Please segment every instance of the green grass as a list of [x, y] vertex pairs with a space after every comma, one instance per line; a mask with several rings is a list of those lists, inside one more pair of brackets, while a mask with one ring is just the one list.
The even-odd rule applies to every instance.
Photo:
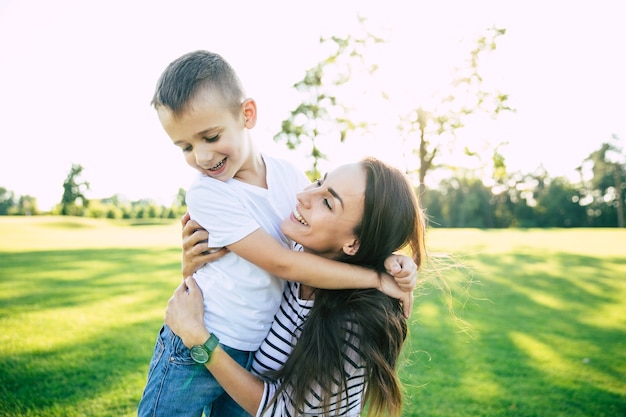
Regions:
[[[467, 266], [464, 271], [443, 271], [456, 280], [468, 278], [474, 281], [467, 293], [458, 297], [457, 313], [472, 326], [468, 334], [447, 312], [435, 290], [419, 298], [412, 317], [410, 335], [400, 375], [407, 391], [404, 416], [626, 416], [626, 233], [622, 230], [554, 230], [432, 230], [427, 238], [432, 249], [452, 253]], [[127, 222], [49, 217], [0, 217], [0, 416], [133, 416], [141, 394], [156, 333], [161, 325], [166, 302], [179, 281], [179, 223], [135, 226]]]

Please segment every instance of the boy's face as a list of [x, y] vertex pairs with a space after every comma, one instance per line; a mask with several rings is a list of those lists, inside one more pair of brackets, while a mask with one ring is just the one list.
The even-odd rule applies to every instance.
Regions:
[[188, 109], [181, 116], [177, 117], [166, 107], [159, 107], [157, 111], [160, 122], [173, 143], [181, 149], [188, 165], [202, 173], [225, 182], [232, 178], [240, 171], [245, 168], [251, 153], [251, 144], [246, 129], [252, 128], [256, 121], [256, 106], [253, 100], [245, 100], [241, 107], [241, 113], [236, 115], [227, 106], [219, 94], [213, 94], [207, 89], [191, 101]]

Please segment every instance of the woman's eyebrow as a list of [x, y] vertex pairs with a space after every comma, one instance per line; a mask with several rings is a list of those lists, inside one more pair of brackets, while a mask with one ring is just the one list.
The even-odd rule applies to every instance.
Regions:
[[339, 201], [342, 207], [344, 206], [343, 201], [339, 195], [334, 189], [329, 187], [328, 189], [327, 189], [330, 194]]

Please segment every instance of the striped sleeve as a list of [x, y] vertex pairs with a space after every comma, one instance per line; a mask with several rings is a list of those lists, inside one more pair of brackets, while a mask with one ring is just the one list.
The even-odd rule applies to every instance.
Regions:
[[289, 356], [296, 341], [300, 334], [302, 324], [308, 315], [313, 304], [313, 300], [304, 300], [299, 298], [300, 284], [293, 282], [287, 282], [283, 294], [283, 298], [280, 305], [268, 334], [255, 354], [252, 366], [252, 372], [259, 376], [263, 376], [269, 371], [274, 371], [282, 368], [286, 360]]

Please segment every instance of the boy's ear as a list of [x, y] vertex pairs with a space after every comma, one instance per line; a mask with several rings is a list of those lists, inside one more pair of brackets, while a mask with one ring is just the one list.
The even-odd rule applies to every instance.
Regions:
[[253, 128], [256, 124], [257, 116], [257, 111], [256, 102], [250, 98], [246, 98], [241, 105], [242, 112], [244, 119], [244, 126], [249, 129]]
[[343, 251], [346, 255], [353, 256], [357, 253], [360, 247], [360, 243], [358, 239], [356, 239], [351, 242], [345, 244], [342, 248]]

